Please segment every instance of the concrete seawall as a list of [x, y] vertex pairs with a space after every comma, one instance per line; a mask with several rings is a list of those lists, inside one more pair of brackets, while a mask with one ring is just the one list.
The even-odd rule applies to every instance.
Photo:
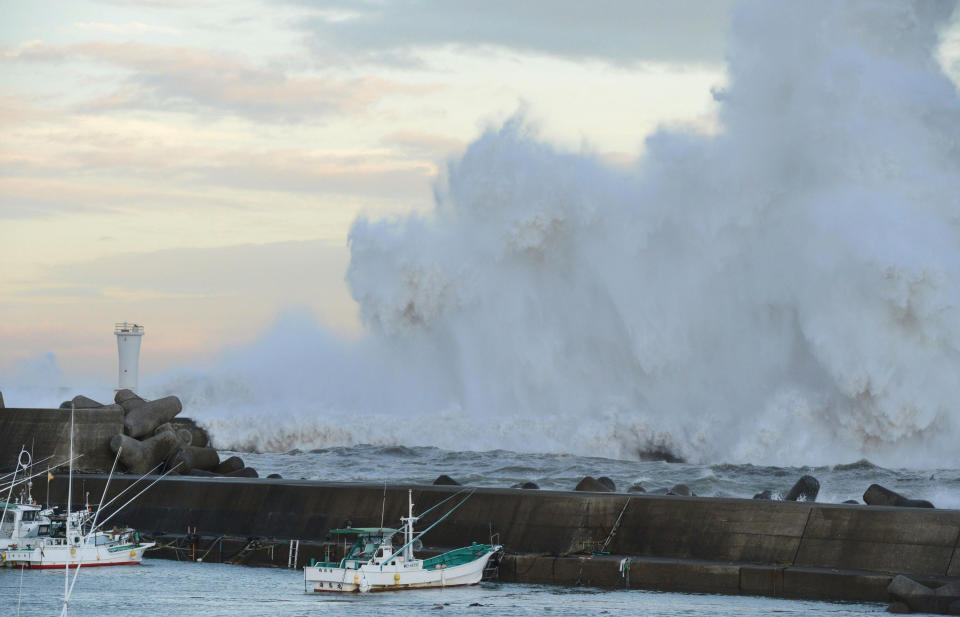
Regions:
[[[960, 511], [684, 497], [481, 488], [458, 510], [423, 539], [427, 547], [454, 547], [488, 540], [493, 532], [508, 551], [500, 576], [507, 581], [606, 586], [809, 598], [886, 601], [885, 587], [893, 574], [903, 573], [926, 581], [960, 577]], [[183, 533], [188, 525], [209, 536], [258, 537], [314, 541], [316, 558], [329, 529], [346, 525], [379, 526], [384, 486], [287, 480], [179, 477], [164, 479], [116, 518], [145, 532]], [[407, 488], [412, 488], [418, 512], [453, 494], [459, 487], [427, 486], [396, 486], [387, 488], [386, 521], [395, 522], [404, 512]], [[88, 475], [75, 478], [74, 494], [100, 498], [105, 475]], [[66, 477], [58, 476], [51, 484], [51, 500], [65, 500]], [[114, 479], [109, 495], [116, 494], [134, 479], [125, 476]], [[620, 560], [629, 556], [628, 579], [620, 573]], [[604, 555], [594, 554], [615, 530]], [[34, 492], [45, 495], [46, 486], [41, 481]]]
[[[49, 463], [65, 461], [69, 453], [70, 409], [29, 408], [0, 408], [0, 469], [11, 469], [15, 466], [21, 445], [31, 451], [35, 461], [53, 455]], [[113, 454], [109, 447], [110, 438], [123, 431], [124, 412], [117, 410], [89, 409], [77, 409], [74, 416], [75, 432], [74, 451], [84, 455], [76, 461], [76, 469], [109, 470], [114, 460]]]

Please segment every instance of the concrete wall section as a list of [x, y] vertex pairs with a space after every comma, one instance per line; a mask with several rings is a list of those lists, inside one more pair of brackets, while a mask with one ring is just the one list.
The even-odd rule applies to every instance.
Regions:
[[960, 530], [958, 530], [958, 538], [954, 548], [953, 555], [950, 566], [946, 576], [960, 578]]
[[[618, 554], [757, 563], [791, 563], [796, 554], [811, 506], [806, 504], [752, 500], [645, 496], [632, 498], [610, 551]], [[603, 537], [609, 532], [611, 523], [607, 522]]]
[[917, 508], [841, 507], [820, 506], [812, 509], [794, 565], [801, 567], [832, 567], [849, 570], [896, 572], [908, 564], [911, 572], [922, 575], [948, 576], [958, 534], [958, 511], [932, 510], [921, 513]]
[[[13, 469], [22, 445], [31, 450], [35, 461], [51, 455], [56, 455], [49, 463], [67, 461], [69, 449], [70, 409], [49, 409], [0, 408], [0, 469]], [[80, 409], [75, 412], [74, 449], [76, 453], [84, 453], [83, 457], [77, 460], [75, 469], [109, 469], [113, 461], [113, 455], [109, 447], [109, 438], [123, 430], [123, 412], [118, 410]]]
[[[663, 560], [693, 560], [786, 567], [835, 569], [885, 573], [898, 572], [927, 576], [957, 576], [956, 543], [960, 528], [960, 511], [785, 503], [746, 500], [652, 496], [632, 497], [624, 512], [627, 497], [621, 494], [478, 489], [472, 498], [423, 539], [426, 546], [453, 547], [474, 541], [487, 542], [491, 532], [500, 533], [499, 540], [511, 552], [557, 556], [595, 551], [612, 530], [619, 515], [623, 512], [621, 525], [607, 550], [615, 554]], [[323, 540], [329, 529], [351, 523], [355, 526], [379, 526], [383, 486], [261, 479], [180, 477], [163, 479], [118, 518], [145, 531], [182, 532], [187, 525], [198, 527], [201, 533]], [[456, 493], [459, 487], [412, 486], [417, 513]], [[406, 512], [406, 487], [392, 487], [387, 490], [385, 521], [390, 525]], [[763, 576], [768, 576], [788, 594], [790, 586], [785, 573], [750, 570], [747, 585], [762, 585]], [[104, 475], [76, 477], [75, 495], [83, 483], [92, 494], [100, 494]], [[62, 501], [66, 494], [66, 479], [60, 474], [50, 487], [53, 500]], [[128, 476], [115, 479], [109, 494], [117, 493], [133, 479]], [[422, 530], [457, 499], [424, 518], [418, 525]], [[44, 495], [42, 481], [34, 491]]]

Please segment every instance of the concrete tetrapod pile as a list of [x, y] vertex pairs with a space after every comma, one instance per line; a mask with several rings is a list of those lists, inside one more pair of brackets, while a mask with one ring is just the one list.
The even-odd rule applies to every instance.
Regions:
[[177, 417], [183, 409], [179, 397], [169, 396], [154, 400], [146, 400], [128, 389], [117, 391], [114, 404], [105, 405], [81, 394], [61, 404], [61, 408], [111, 410], [123, 412], [123, 430], [110, 438], [109, 447], [115, 454], [119, 452], [119, 462], [127, 472], [138, 474], [170, 470], [172, 474], [186, 475], [258, 477], [256, 470], [245, 467], [240, 457], [232, 457], [222, 462], [215, 448], [211, 446], [208, 433], [191, 419]]
[[894, 600], [887, 611], [893, 613], [926, 613], [960, 615], [960, 580], [955, 580], [935, 588], [931, 588], [903, 575], [896, 575], [886, 589]]

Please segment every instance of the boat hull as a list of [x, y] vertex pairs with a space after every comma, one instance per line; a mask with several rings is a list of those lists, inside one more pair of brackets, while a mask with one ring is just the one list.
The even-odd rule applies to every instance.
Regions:
[[61, 546], [48, 546], [23, 549], [6, 549], [0, 556], [3, 566], [16, 568], [41, 569], [63, 568], [69, 563], [73, 567], [80, 565], [87, 567], [130, 565], [137, 565], [141, 563], [145, 550], [153, 546], [153, 543], [145, 543], [134, 546], [118, 547], [96, 546], [76, 546], [71, 554], [71, 547]]
[[340, 593], [389, 591], [474, 585], [480, 582], [487, 563], [495, 551], [489, 551], [476, 559], [467, 563], [444, 568], [425, 569], [395, 565], [382, 566], [366, 564], [356, 569], [322, 566], [308, 566], [304, 568], [304, 578], [307, 591]]

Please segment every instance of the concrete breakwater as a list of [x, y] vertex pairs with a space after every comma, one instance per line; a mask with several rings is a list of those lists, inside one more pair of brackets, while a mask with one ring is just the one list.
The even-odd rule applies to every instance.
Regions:
[[[68, 459], [70, 439], [70, 409], [46, 408], [0, 408], [0, 470], [11, 470], [15, 467], [21, 447], [25, 446], [32, 454], [35, 460], [52, 457], [48, 464], [54, 465]], [[74, 452], [82, 455], [76, 462], [76, 468], [82, 470], [109, 470], [114, 460], [114, 454], [110, 448], [110, 439], [124, 430], [124, 409], [106, 409], [77, 409], [74, 415]]]
[[[887, 601], [886, 586], [898, 572], [931, 583], [960, 578], [960, 511], [711, 498], [481, 488], [458, 510], [424, 538], [425, 545], [436, 549], [489, 541], [492, 533], [508, 552], [501, 568], [501, 580], [572, 585], [576, 584], [686, 591], [868, 601]], [[384, 485], [262, 479], [173, 477], [162, 480], [116, 518], [145, 532], [183, 533], [189, 526], [202, 536], [304, 541], [301, 560], [321, 557], [329, 529], [345, 526], [379, 526]], [[389, 525], [403, 515], [407, 488], [412, 489], [417, 510], [421, 512], [457, 491], [459, 486], [391, 486], [386, 489], [385, 519]], [[74, 478], [74, 495], [100, 496], [106, 476], [83, 475]], [[67, 478], [58, 475], [49, 486], [52, 501], [65, 501]], [[108, 497], [119, 492], [135, 479], [115, 476]], [[35, 494], [46, 494], [43, 481]]]

